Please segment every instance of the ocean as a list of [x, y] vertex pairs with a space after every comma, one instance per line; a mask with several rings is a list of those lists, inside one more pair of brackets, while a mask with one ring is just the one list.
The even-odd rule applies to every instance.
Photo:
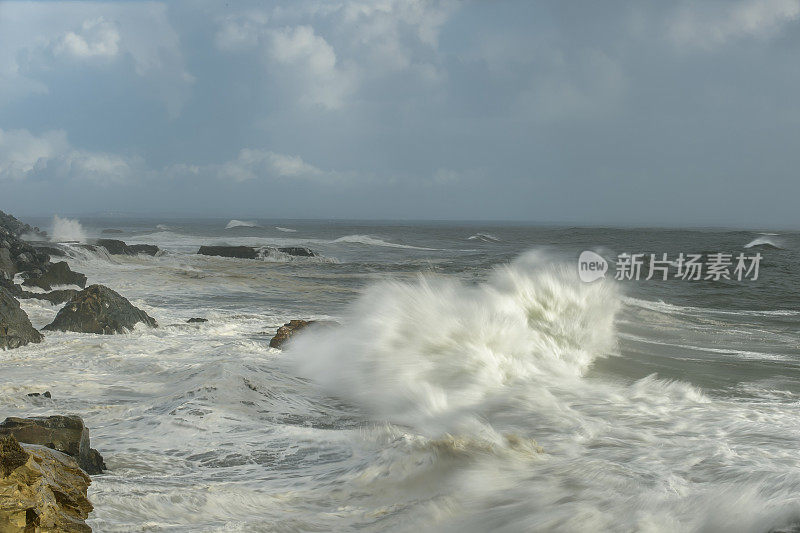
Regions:
[[[83, 417], [110, 471], [94, 477], [89, 496], [95, 508], [88, 522], [98, 532], [169, 531], [376, 531], [753, 532], [790, 531], [800, 523], [800, 268], [800, 234], [789, 232], [539, 227], [524, 224], [195, 220], [80, 217], [80, 224], [61, 221], [53, 234], [64, 240], [106, 237], [161, 247], [162, 256], [111, 256], [71, 246], [68, 261], [73, 269], [121, 293], [160, 323], [119, 336], [48, 332], [44, 342], [1, 353], [0, 411], [5, 417], [73, 413]], [[591, 249], [611, 262], [621, 254], [761, 253], [758, 280], [615, 279], [613, 262], [605, 278], [587, 284], [578, 278], [578, 254]], [[307, 246], [320, 255], [306, 259], [273, 252], [260, 261], [196, 255], [199, 245]], [[336, 321], [338, 325], [306, 330], [281, 351], [268, 346], [279, 325], [296, 318]], [[20, 302], [36, 328], [48, 324], [61, 306], [31, 299]], [[24, 220], [49, 230], [51, 220]], [[51, 390], [52, 399], [26, 395]], [[186, 324], [191, 317], [207, 318], [207, 323]], [[122, 232], [102, 236], [106, 227]]]

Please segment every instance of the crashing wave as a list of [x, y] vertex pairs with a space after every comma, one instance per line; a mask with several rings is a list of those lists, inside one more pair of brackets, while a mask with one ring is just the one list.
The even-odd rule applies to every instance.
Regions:
[[354, 402], [381, 420], [402, 424], [435, 435], [460, 432], [480, 418], [481, 410], [516, 386], [545, 389], [556, 379], [578, 379], [596, 357], [603, 355], [615, 342], [613, 322], [619, 302], [613, 283], [582, 284], [569, 267], [550, 265], [537, 254], [527, 254], [510, 265], [495, 270], [488, 281], [475, 287], [455, 280], [421, 277], [415, 283], [383, 282], [369, 287], [347, 312], [341, 328], [311, 331], [295, 340], [288, 352], [301, 374], [317, 381], [336, 396]]
[[478, 240], [478, 241], [495, 243], [501, 241], [499, 238], [491, 234], [485, 233], [477, 233], [467, 238], [470, 240]]
[[768, 249], [784, 249], [780, 240], [776, 239], [772, 236], [764, 235], [753, 240], [749, 243], [743, 247], [747, 249], [756, 247]]
[[87, 238], [86, 233], [78, 220], [58, 217], [56, 214], [53, 218], [52, 229], [50, 233], [52, 242], [86, 242]]
[[279, 230], [277, 231], [292, 233], [297, 232], [297, 230], [295, 229], [288, 228], [284, 227], [280, 227], [276, 226], [275, 229]]
[[262, 227], [254, 221], [245, 221], [233, 219], [228, 222], [225, 229], [230, 229], [240, 227]]
[[347, 235], [331, 241], [333, 243], [344, 243], [359, 244], [371, 246], [377, 246], [408, 249], [425, 250], [432, 251], [437, 249], [434, 248], [418, 247], [416, 246], [399, 244], [385, 241], [377, 238], [366, 235]]

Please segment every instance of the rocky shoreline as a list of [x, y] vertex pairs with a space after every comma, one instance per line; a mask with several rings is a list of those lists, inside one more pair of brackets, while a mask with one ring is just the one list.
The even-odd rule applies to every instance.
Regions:
[[[85, 521], [92, 510], [87, 494], [91, 475], [102, 474], [106, 467], [101, 453], [90, 447], [89, 430], [79, 416], [56, 414], [46, 417], [8, 417], [0, 425], [0, 532], [55, 531], [92, 531]], [[36, 298], [63, 305], [51, 323], [43, 327], [41, 331], [67, 331], [107, 335], [129, 333], [140, 323], [147, 327], [158, 327], [157, 321], [111, 288], [97, 284], [87, 285], [87, 276], [72, 270], [66, 261], [52, 261], [50, 257], [66, 257], [65, 249], [48, 241], [46, 233], [0, 211], [0, 349], [7, 350], [45, 341], [45, 336], [32, 325], [18, 300]], [[201, 246], [197, 254], [246, 259], [259, 259], [275, 253], [295, 257], [317, 257], [316, 253], [305, 247]], [[96, 252], [101, 246], [109, 255], [158, 255], [164, 253], [155, 245], [129, 245], [120, 240], [103, 238], [80, 246]], [[293, 320], [280, 327], [269, 343], [272, 348], [280, 348], [296, 333], [310, 325], [314, 321]], [[192, 318], [187, 322], [198, 324], [208, 321], [203, 318]]]

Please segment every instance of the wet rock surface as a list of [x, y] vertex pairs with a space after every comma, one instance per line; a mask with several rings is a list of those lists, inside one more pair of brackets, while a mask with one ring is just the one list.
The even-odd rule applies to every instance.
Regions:
[[75, 459], [80, 467], [89, 474], [101, 474], [106, 467], [102, 456], [95, 450], [90, 447], [90, 434], [81, 417], [73, 415], [69, 416], [55, 415], [56, 416], [23, 418], [13, 417], [6, 418], [0, 425], [0, 436], [12, 436], [22, 443], [39, 445], [54, 449]]
[[92, 532], [85, 522], [93, 508], [86, 493], [91, 482], [89, 477], [70, 456], [46, 447], [20, 443], [11, 435], [0, 436], [0, 530], [4, 533], [63, 532]]
[[74, 295], [58, 313], [52, 323], [48, 324], [44, 329], [50, 331], [70, 331], [101, 334], [125, 333], [131, 330], [140, 322], [152, 327], [157, 327], [156, 321], [140, 309], [134, 306], [125, 298], [115, 291], [102, 285], [93, 285]]
[[32, 325], [27, 315], [20, 307], [19, 303], [7, 289], [0, 287], [0, 349], [11, 349], [26, 345], [32, 342], [35, 343], [41, 342], [43, 336]]

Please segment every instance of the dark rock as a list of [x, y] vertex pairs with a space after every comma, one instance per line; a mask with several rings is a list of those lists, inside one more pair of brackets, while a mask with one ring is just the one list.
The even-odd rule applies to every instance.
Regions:
[[116, 255], [135, 255], [124, 241], [113, 239], [99, 239], [95, 241], [95, 245], [101, 246], [107, 250], [109, 254]]
[[68, 416], [56, 415], [48, 417], [19, 418], [15, 417], [6, 418], [0, 425], [0, 436], [13, 435], [19, 442], [44, 446], [66, 454], [74, 458], [82, 469], [89, 474], [101, 474], [106, 468], [103, 459], [97, 451], [90, 448], [90, 440], [89, 431], [80, 417], [74, 415]]
[[11, 435], [0, 436], [0, 477], [7, 477], [15, 470], [27, 462], [29, 455], [20, 445], [18, 441]]
[[35, 286], [50, 291], [53, 285], [76, 285], [84, 288], [87, 280], [86, 275], [72, 271], [66, 262], [61, 261], [47, 266], [45, 272], [39, 275], [29, 274], [23, 283], [24, 286]]
[[128, 248], [133, 254], [144, 254], [154, 256], [158, 254], [160, 250], [158, 246], [147, 244], [137, 244], [133, 245], [129, 245]]
[[291, 337], [299, 331], [314, 323], [314, 321], [298, 320], [291, 320], [291, 321], [278, 328], [276, 335], [270, 341], [269, 346], [275, 348], [281, 348], [284, 344]]
[[308, 248], [304, 247], [281, 247], [277, 250], [288, 255], [294, 256], [305, 257], [315, 257], [318, 255]]
[[27, 396], [30, 397], [39, 397], [52, 398], [50, 391], [47, 391], [43, 393], [34, 392], [36, 393], [28, 393]]
[[4, 247], [0, 247], [0, 277], [7, 279], [12, 279], [15, 274], [16, 274], [17, 270], [15, 262], [12, 259], [11, 254], [9, 249]]
[[187, 320], [187, 323], [203, 323], [208, 322], [208, 320], [204, 318], [191, 318]]
[[66, 257], [67, 255], [66, 251], [59, 247], [48, 244], [30, 243], [33, 248], [38, 251], [47, 254], [52, 257]]
[[104, 229], [100, 232], [103, 234], [121, 234], [125, 232], [123, 230], [115, 229], [111, 228], [113, 229]]
[[16, 237], [27, 234], [34, 234], [41, 235], [43, 234], [38, 227], [33, 227], [20, 221], [11, 215], [0, 211], [0, 228], [4, 229]]
[[218, 256], [225, 257], [251, 259], [256, 259], [260, 256], [255, 248], [246, 246], [201, 246], [197, 253], [201, 255]]
[[307, 247], [281, 247], [277, 248], [268, 246], [256, 248], [248, 246], [201, 246], [197, 254], [205, 255], [251, 259], [257, 259], [265, 257], [271, 252], [280, 252], [291, 256], [306, 257], [314, 257], [318, 255]]
[[54, 290], [44, 293], [37, 293], [26, 291], [21, 291], [21, 294], [15, 297], [22, 299], [23, 298], [28, 299], [33, 298], [48, 301], [53, 304], [58, 304], [66, 302], [80, 291], [73, 289], [60, 289], [58, 290]]
[[31, 342], [37, 343], [41, 341], [43, 337], [32, 325], [26, 313], [21, 309], [18, 301], [13, 297], [9, 291], [4, 288], [0, 288], [0, 349], [11, 349], [26, 345]]
[[72, 297], [69, 301], [58, 313], [53, 322], [45, 326], [45, 330], [71, 331], [102, 334], [124, 333], [133, 329], [137, 323], [142, 322], [151, 327], [157, 327], [156, 321], [141, 310], [132, 305], [129, 301], [118, 293], [102, 285], [92, 285]]

